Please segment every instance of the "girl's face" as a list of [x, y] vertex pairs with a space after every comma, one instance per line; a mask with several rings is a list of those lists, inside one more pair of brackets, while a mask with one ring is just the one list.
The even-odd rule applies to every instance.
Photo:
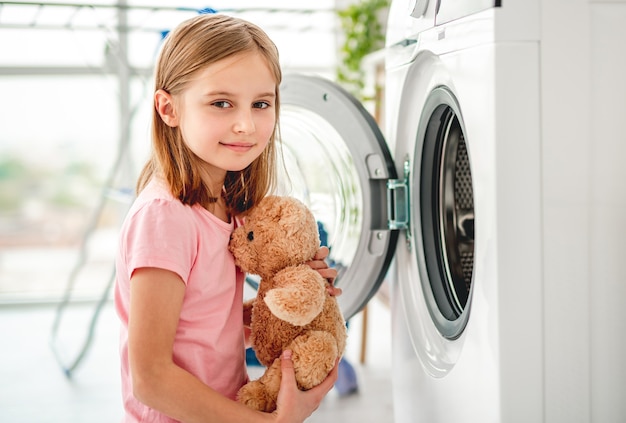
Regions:
[[[208, 165], [206, 169], [211, 176], [223, 179], [226, 171], [239, 171], [245, 168], [263, 152], [274, 130], [276, 119], [276, 81], [268, 66], [265, 58], [257, 52], [246, 52], [222, 60], [206, 67], [197, 74], [171, 106], [169, 121], [161, 114], [167, 124], [171, 126], [178, 126], [187, 146]], [[167, 92], [160, 95], [168, 97]], [[157, 106], [159, 100], [157, 91]]]

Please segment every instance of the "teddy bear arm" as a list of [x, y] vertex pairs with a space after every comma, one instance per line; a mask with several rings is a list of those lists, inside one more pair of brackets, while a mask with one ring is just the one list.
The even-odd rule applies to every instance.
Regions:
[[322, 311], [326, 296], [325, 281], [318, 272], [305, 265], [284, 269], [274, 275], [274, 289], [269, 290], [265, 295], [264, 300], [271, 312], [278, 318], [296, 326], [304, 326], [308, 324]]

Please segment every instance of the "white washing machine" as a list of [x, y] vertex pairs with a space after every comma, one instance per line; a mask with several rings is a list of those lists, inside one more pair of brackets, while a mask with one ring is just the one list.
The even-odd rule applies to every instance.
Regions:
[[[399, 103], [395, 116], [389, 116], [390, 133], [394, 134], [396, 159], [405, 158], [411, 164], [411, 235], [406, 247], [397, 248], [397, 283], [393, 295], [393, 379], [395, 422], [543, 422], [543, 340], [541, 150], [540, 55], [531, 6], [517, 11], [516, 19], [527, 23], [524, 42], [498, 41], [495, 23], [505, 9], [491, 1], [455, 2], [446, 10], [446, 0], [441, 1], [439, 10], [446, 15], [434, 27], [414, 34], [406, 41], [388, 39], [387, 78], [403, 81], [401, 91], [387, 91], [387, 103]], [[459, 8], [472, 2], [473, 9]]]
[[300, 75], [286, 75], [281, 92], [281, 133], [290, 181], [284, 192], [300, 197], [311, 206], [331, 248], [331, 259], [341, 272], [337, 283], [345, 292], [339, 299], [347, 318], [358, 312], [377, 290], [391, 262], [394, 423], [417, 422], [626, 422], [626, 285], [621, 277], [626, 227], [622, 218], [626, 210], [626, 169], [620, 164], [626, 153], [626, 108], [625, 1], [489, 0], [395, 1], [391, 5], [386, 53], [386, 141], [373, 119], [356, 100], [328, 80]]
[[[411, 164], [411, 248], [397, 248], [398, 266], [393, 301], [394, 406], [395, 422], [626, 422], [626, 366], [617, 358], [626, 355], [626, 285], [622, 281], [619, 257], [626, 228], [617, 216], [626, 212], [626, 190], [618, 183], [626, 174], [615, 158], [626, 154], [623, 118], [626, 114], [626, 71], [626, 57], [620, 44], [626, 41], [625, 2], [493, 1], [438, 1], [435, 26], [400, 40], [388, 39], [387, 75], [391, 89], [387, 94], [387, 104], [398, 105], [389, 121], [389, 133], [394, 135], [396, 162], [405, 156]], [[404, 21], [406, 16], [390, 16], [390, 20]]]

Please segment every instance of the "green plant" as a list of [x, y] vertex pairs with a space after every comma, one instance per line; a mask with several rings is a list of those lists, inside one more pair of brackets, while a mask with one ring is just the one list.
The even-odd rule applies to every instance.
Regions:
[[363, 100], [362, 91], [364, 87], [364, 73], [361, 67], [361, 63], [364, 56], [383, 47], [385, 39], [382, 25], [380, 21], [380, 12], [389, 6], [389, 0], [364, 0], [356, 2], [337, 12], [340, 19], [342, 29], [345, 37], [344, 42], [340, 49], [341, 62], [337, 68], [337, 81], [359, 99]]

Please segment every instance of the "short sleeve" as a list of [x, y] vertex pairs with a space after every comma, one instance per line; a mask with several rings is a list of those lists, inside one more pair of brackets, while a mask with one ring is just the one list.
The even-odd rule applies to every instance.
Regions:
[[136, 269], [144, 267], [151, 267], [164, 269], [177, 273], [186, 285], [193, 264], [197, 256], [198, 242], [198, 231], [190, 207], [179, 202], [165, 199], [154, 199], [144, 204], [130, 217], [122, 244], [129, 278]]

